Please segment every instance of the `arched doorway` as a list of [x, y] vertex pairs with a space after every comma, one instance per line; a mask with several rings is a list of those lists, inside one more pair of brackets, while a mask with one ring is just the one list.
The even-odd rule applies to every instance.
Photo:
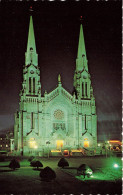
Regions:
[[89, 147], [89, 142], [87, 138], [85, 138], [84, 141], [84, 147], [87, 148]]
[[58, 134], [56, 140], [56, 148], [61, 150], [63, 147], [64, 143], [63, 136], [60, 134]]
[[56, 144], [57, 149], [62, 149], [63, 147], [64, 141], [62, 140], [58, 140], [57, 139]]

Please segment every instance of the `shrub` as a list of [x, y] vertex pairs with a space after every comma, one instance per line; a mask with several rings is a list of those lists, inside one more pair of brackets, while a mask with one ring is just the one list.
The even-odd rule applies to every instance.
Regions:
[[9, 169], [10, 168], [14, 170], [17, 168], [20, 168], [20, 164], [16, 159], [12, 159], [9, 165]]
[[37, 167], [38, 170], [39, 167], [43, 167], [43, 164], [38, 160], [32, 160], [30, 164], [32, 167]]
[[41, 179], [46, 181], [50, 181], [56, 178], [56, 174], [54, 170], [53, 170], [49, 167], [48, 166], [46, 167], [42, 170], [41, 169], [40, 175]]
[[0, 156], [0, 162], [4, 162], [5, 161], [5, 157], [4, 156]]
[[36, 161], [37, 161], [39, 160], [35, 158], [31, 161], [30, 162], [30, 166], [33, 166], [34, 165]]
[[28, 159], [28, 161], [30, 161], [31, 162], [34, 158], [34, 156], [30, 156]]
[[69, 166], [69, 165], [68, 161], [64, 158], [61, 158], [58, 163], [58, 166], [64, 168], [65, 166]]
[[85, 178], [86, 174], [89, 178], [91, 176], [93, 172], [91, 168], [87, 165], [85, 164], [81, 164], [77, 169], [77, 174], [85, 176], [83, 177]]

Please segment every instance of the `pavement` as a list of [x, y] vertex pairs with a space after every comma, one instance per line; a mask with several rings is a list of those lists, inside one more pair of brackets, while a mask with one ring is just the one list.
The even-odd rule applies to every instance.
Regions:
[[58, 176], [56, 179], [56, 183], [60, 185], [61, 187], [61, 192], [67, 194], [65, 193], [72, 194], [82, 194], [83, 192], [83, 188], [84, 186], [84, 190], [85, 192], [87, 187], [88, 189], [88, 185], [85, 185], [85, 182], [83, 186], [83, 182], [77, 179], [72, 175], [59, 168], [56, 168], [55, 171]]

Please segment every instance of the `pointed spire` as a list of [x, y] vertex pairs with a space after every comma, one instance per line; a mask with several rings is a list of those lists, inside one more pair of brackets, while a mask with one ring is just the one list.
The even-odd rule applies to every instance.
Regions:
[[83, 28], [81, 23], [80, 28], [79, 41], [78, 47], [78, 51], [77, 58], [80, 58], [84, 55], [86, 59], [86, 52], [84, 39]]
[[27, 51], [30, 51], [30, 48], [33, 48], [33, 51], [36, 52], [35, 40], [34, 33], [33, 23], [32, 16], [30, 16], [30, 20], [29, 29], [28, 38]]
[[61, 81], [61, 75], [59, 73], [58, 78], [58, 86], [62, 86]]
[[58, 78], [58, 83], [61, 83], [61, 75], [59, 73]]
[[78, 71], [82, 71], [84, 68], [88, 71], [87, 61], [86, 52], [85, 45], [84, 36], [82, 24], [81, 23], [80, 28], [79, 40], [78, 49], [77, 58], [76, 62], [77, 68]]
[[30, 16], [30, 22], [29, 27], [28, 40], [27, 47], [26, 58], [26, 62], [25, 60], [26, 65], [33, 63], [31, 64], [36, 65], [37, 65], [37, 56], [36, 49], [35, 38], [34, 34], [33, 21], [32, 16]]

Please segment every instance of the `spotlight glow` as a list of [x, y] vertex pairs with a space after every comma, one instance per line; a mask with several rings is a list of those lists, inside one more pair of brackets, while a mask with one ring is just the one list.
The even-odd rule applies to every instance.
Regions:
[[119, 167], [118, 164], [115, 163], [114, 166], [114, 168], [118, 168]]

